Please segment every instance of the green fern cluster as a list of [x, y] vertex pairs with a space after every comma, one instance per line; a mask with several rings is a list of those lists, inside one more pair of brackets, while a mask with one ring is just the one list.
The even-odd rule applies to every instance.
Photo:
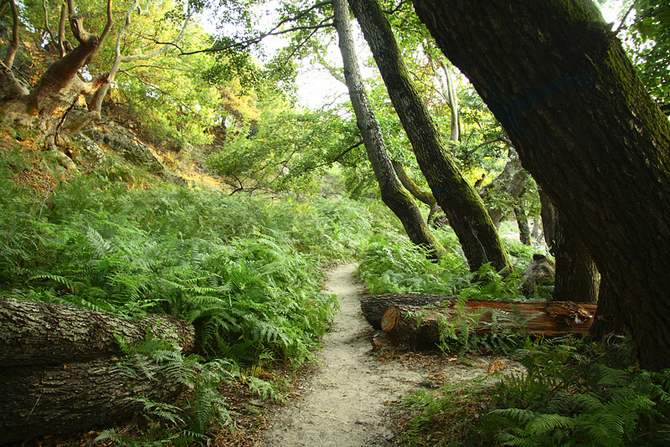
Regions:
[[631, 366], [631, 343], [627, 341], [608, 347], [568, 338], [550, 341], [527, 341], [525, 348], [519, 351], [520, 359], [526, 370], [523, 374], [501, 375], [494, 386], [487, 385], [481, 380], [448, 386], [434, 393], [424, 392], [420, 400], [411, 395], [401, 404], [415, 413], [405, 429], [405, 435], [410, 445], [513, 446], [661, 446], [670, 443], [670, 371], [654, 373]]
[[457, 254], [449, 254], [442, 259], [440, 263], [435, 263], [428, 260], [425, 251], [412, 244], [405, 235], [394, 229], [387, 229], [386, 231], [376, 233], [371, 239], [363, 255], [363, 259], [358, 268], [358, 275], [366, 284], [371, 294], [402, 293], [420, 293], [453, 295], [462, 287], [469, 283], [467, 269], [467, 265], [462, 257]]
[[[365, 208], [345, 199], [334, 202], [317, 201], [307, 204], [294, 200], [278, 202], [256, 198], [227, 196], [219, 191], [160, 185], [145, 189], [132, 189], [106, 178], [81, 176], [58, 188], [41, 204], [17, 191], [13, 198], [4, 195], [0, 202], [0, 217], [3, 230], [0, 234], [0, 287], [3, 293], [30, 299], [72, 303], [93, 309], [135, 316], [147, 313], [169, 313], [193, 322], [196, 326], [200, 343], [209, 357], [226, 357], [253, 363], [259, 354], [269, 349], [276, 357], [299, 362], [308, 357], [319, 336], [323, 334], [337, 305], [334, 297], [321, 293], [323, 260], [354, 257], [370, 227]], [[6, 170], [4, 182], [11, 172]]]

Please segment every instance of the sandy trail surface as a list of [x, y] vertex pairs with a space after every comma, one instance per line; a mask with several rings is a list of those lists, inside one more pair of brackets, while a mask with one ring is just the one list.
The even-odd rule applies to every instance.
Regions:
[[265, 435], [265, 445], [272, 447], [308, 446], [313, 447], [343, 447], [388, 446], [393, 442], [393, 433], [388, 424], [388, 418], [384, 416], [385, 403], [398, 399], [412, 389], [435, 386], [450, 382], [468, 379], [486, 373], [488, 362], [480, 359], [468, 366], [442, 357], [441, 361], [408, 361], [407, 355], [390, 354], [385, 356], [371, 351], [370, 337], [372, 330], [363, 317], [360, 308], [360, 295], [363, 289], [352, 276], [356, 265], [348, 264], [329, 270], [325, 291], [338, 295], [341, 311], [337, 316], [331, 331], [324, 340], [323, 350], [316, 355], [320, 365], [315, 373], [299, 390], [300, 396], [279, 410]]

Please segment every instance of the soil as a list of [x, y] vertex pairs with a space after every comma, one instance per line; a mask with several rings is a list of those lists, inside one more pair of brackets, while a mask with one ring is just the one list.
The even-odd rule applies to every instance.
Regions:
[[389, 404], [400, 399], [412, 390], [438, 387], [453, 382], [471, 379], [494, 370], [506, 369], [506, 373], [520, 370], [518, 364], [497, 358], [473, 357], [467, 360], [450, 358], [439, 351], [426, 353], [405, 351], [396, 349], [374, 352], [369, 339], [374, 332], [363, 317], [360, 308], [360, 297], [364, 288], [351, 276], [356, 267], [353, 263], [330, 269], [325, 288], [326, 292], [336, 294], [341, 308], [317, 358], [320, 365], [309, 379], [299, 386], [298, 397], [276, 411], [269, 421], [269, 429], [265, 432], [264, 445], [272, 447], [313, 446], [329, 447], [390, 446], [396, 440], [387, 411]]

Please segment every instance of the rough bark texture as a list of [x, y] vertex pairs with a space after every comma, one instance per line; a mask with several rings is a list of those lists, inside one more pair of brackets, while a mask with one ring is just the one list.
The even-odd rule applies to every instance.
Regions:
[[367, 297], [361, 300], [361, 309], [365, 318], [372, 327], [378, 330], [381, 330], [381, 321], [384, 314], [391, 305], [425, 306], [431, 304], [436, 304], [446, 300], [455, 300], [456, 298], [452, 296], [421, 294], [386, 294]]
[[418, 92], [413, 85], [388, 22], [377, 0], [349, 0], [354, 13], [360, 24], [366, 39], [370, 47], [391, 99], [413, 148], [419, 165], [431, 188], [433, 195], [445, 213], [461, 244], [471, 270], [476, 271], [483, 265], [490, 262], [497, 270], [511, 269], [511, 264], [497, 232], [485, 208], [482, 200], [471, 185], [464, 178], [451, 158], [447, 155], [449, 151], [442, 139], [440, 134]]
[[611, 283], [617, 308], [633, 332], [642, 368], [654, 370], [670, 367], [670, 283], [667, 279], [670, 259], [670, 123], [648, 94], [617, 39], [611, 32], [594, 4], [588, 0], [528, 0], [513, 2], [498, 0], [479, 0], [476, 8], [467, 0], [414, 0], [415, 9], [447, 57], [468, 76], [483, 99], [507, 131], [524, 165], [580, 235], [601, 271]]
[[339, 37], [339, 46], [342, 54], [345, 78], [356, 117], [358, 127], [362, 134], [368, 156], [381, 191], [382, 200], [394, 213], [401, 221], [408, 236], [413, 243], [424, 247], [431, 252], [434, 257], [439, 258], [447, 252], [436, 239], [425, 222], [418, 207], [407, 190], [402, 186], [396, 175], [382, 138], [379, 124], [373, 112], [359, 71], [346, 0], [334, 0], [335, 24]]
[[[0, 368], [0, 444], [35, 438], [45, 435], [64, 435], [88, 430], [95, 426], [108, 427], [121, 420], [129, 418], [143, 409], [143, 404], [128, 399], [141, 397], [160, 402], [173, 402], [184, 390], [184, 386], [167, 376], [158, 365], [145, 362], [143, 369], [138, 366], [135, 358], [122, 365], [117, 365], [111, 362], [99, 362], [80, 364], [67, 364], [57, 367]], [[145, 369], [155, 375], [151, 381], [145, 374]]]
[[119, 339], [129, 346], [142, 343], [149, 333], [178, 345], [185, 355], [193, 350], [195, 342], [195, 332], [191, 323], [166, 315], [149, 315], [137, 321], [133, 321], [119, 315], [99, 312], [72, 305], [56, 304], [0, 297], [0, 367], [9, 367], [39, 365], [55, 365], [66, 362], [83, 362], [105, 357], [122, 355], [123, 351], [119, 344]]
[[581, 237], [564, 217], [553, 205], [546, 194], [541, 191], [540, 195], [545, 233], [545, 240], [551, 253], [555, 259], [556, 270], [554, 291], [553, 296], [555, 301], [562, 301], [568, 299], [578, 302], [593, 303], [598, 302], [599, 277], [598, 270], [595, 263]]
[[[491, 333], [498, 327], [511, 324], [511, 320], [497, 317], [497, 322], [493, 324], [494, 310], [503, 311], [524, 318], [534, 317], [523, 326], [516, 328], [519, 332], [548, 337], [571, 334], [586, 334], [591, 325], [597, 307], [593, 305], [579, 304], [572, 302], [505, 302], [482, 300], [471, 300], [466, 302], [463, 308], [455, 309], [453, 300], [447, 307], [444, 303], [436, 308], [426, 308], [402, 305], [391, 305], [383, 316], [381, 324], [388, 340], [394, 343], [403, 343], [412, 346], [421, 346], [433, 344], [440, 340], [440, 322], [444, 319], [455, 324], [455, 330], [459, 333], [459, 319], [464, 324], [473, 324], [472, 329], [478, 333]], [[469, 319], [464, 320], [463, 316], [481, 313], [481, 316], [473, 318], [471, 323]]]

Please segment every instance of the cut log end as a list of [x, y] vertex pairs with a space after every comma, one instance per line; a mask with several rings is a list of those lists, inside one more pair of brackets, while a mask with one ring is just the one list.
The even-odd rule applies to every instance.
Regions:
[[382, 317], [381, 326], [383, 331], [388, 333], [394, 330], [401, 318], [401, 313], [400, 308], [396, 305], [391, 305], [386, 311]]

